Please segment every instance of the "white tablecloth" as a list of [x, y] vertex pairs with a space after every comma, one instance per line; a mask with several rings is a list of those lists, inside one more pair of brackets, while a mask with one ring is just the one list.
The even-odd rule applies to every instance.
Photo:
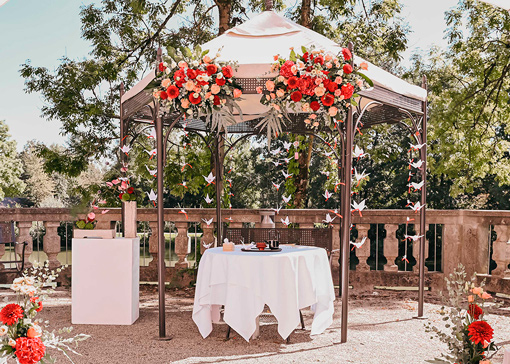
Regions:
[[220, 306], [225, 305], [223, 320], [247, 341], [256, 330], [256, 319], [262, 312], [266, 303], [278, 321], [278, 331], [282, 338], [287, 338], [300, 322], [299, 309], [311, 306], [315, 313], [311, 329], [312, 335], [321, 333], [332, 324], [333, 318], [335, 295], [329, 262], [325, 249], [312, 247], [283, 247], [281, 252], [242, 252], [239, 245], [234, 252], [225, 252], [220, 248], [208, 249], [201, 258], [198, 273], [193, 312], [193, 319], [204, 339], [212, 332], [212, 322], [218, 322], [220, 318]]

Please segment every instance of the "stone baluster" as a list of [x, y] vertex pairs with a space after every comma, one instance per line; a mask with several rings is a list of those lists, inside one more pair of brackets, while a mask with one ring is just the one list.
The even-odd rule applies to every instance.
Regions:
[[176, 268], [188, 268], [189, 264], [186, 259], [186, 255], [190, 253], [188, 243], [188, 222], [176, 222], [175, 225], [178, 233], [175, 239], [175, 252], [178, 257], [178, 261], [175, 265]]
[[152, 260], [150, 261], [148, 266], [152, 269], [157, 269], [158, 263], [158, 248], [159, 250], [158, 241], [158, 230], [157, 221], [149, 221], [149, 225], [151, 232], [149, 239], [149, 252], [152, 256]]
[[510, 249], [509, 239], [510, 241], [510, 227], [506, 225], [495, 225], [494, 227], [497, 234], [497, 238], [493, 245], [493, 254], [492, 259], [496, 262], [497, 266], [492, 272], [493, 277], [494, 276], [502, 277], [509, 274], [507, 267], [509, 263], [509, 257], [506, 252]]
[[[27, 245], [25, 249], [25, 262], [24, 267], [28, 268], [32, 266], [31, 261], [30, 263], [29, 258], [33, 251], [33, 240], [30, 234], [30, 230], [32, 226], [32, 221], [18, 221], [19, 235], [17, 241], [22, 243], [23, 242], [27, 242]], [[21, 250], [17, 253], [21, 254]]]
[[201, 223], [201, 227], [203, 231], [203, 235], [202, 235], [200, 247], [202, 255], [204, 253], [206, 249], [203, 244], [208, 244], [212, 243], [214, 244], [210, 247], [214, 247], [215, 236], [214, 235], [214, 226], [212, 223], [208, 227], [206, 223], [202, 221]]
[[398, 256], [398, 251], [399, 241], [396, 236], [396, 232], [398, 228], [398, 224], [385, 224], [386, 233], [386, 237], [384, 240], [384, 244], [383, 249], [384, 255], [388, 262], [384, 266], [384, 271], [398, 272], [398, 267], [395, 263], [395, 261]]
[[49, 264], [50, 268], [55, 268], [61, 265], [57, 257], [60, 252], [60, 244], [61, 238], [58, 234], [57, 230], [60, 225], [60, 222], [50, 221], [45, 221], [44, 224], [45, 230], [46, 232], [43, 238], [43, 249], [48, 257]]
[[358, 236], [355, 242], [360, 243], [365, 237], [365, 242], [360, 248], [356, 248], [356, 255], [359, 260], [359, 262], [355, 269], [358, 271], [370, 271], [370, 266], [366, 263], [370, 255], [370, 241], [368, 238], [368, 232], [370, 228], [370, 224], [356, 224], [356, 228], [358, 232]]

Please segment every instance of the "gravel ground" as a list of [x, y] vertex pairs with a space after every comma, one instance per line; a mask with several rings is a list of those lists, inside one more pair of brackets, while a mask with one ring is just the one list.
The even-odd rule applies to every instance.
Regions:
[[[340, 300], [335, 302], [334, 324], [321, 335], [310, 337], [309, 330], [313, 315], [310, 310], [302, 310], [307, 329], [294, 331], [289, 345], [279, 337], [275, 325], [262, 325], [259, 338], [248, 343], [234, 332], [230, 340], [225, 341], [226, 325], [217, 324], [208, 338], [202, 339], [191, 317], [194, 291], [191, 289], [167, 292], [167, 333], [174, 337], [169, 341], [158, 341], [158, 318], [157, 295], [154, 287], [146, 287], [141, 290], [140, 303], [140, 318], [131, 326], [74, 325], [75, 333], [87, 333], [92, 337], [77, 347], [82, 356], [71, 355], [75, 363], [177, 363], [181, 364], [202, 363], [351, 363], [367, 364], [420, 363], [439, 355], [444, 348], [437, 339], [432, 340], [423, 328], [426, 321], [411, 318], [416, 314], [416, 292], [402, 292], [382, 291], [351, 294], [347, 344], [340, 344]], [[59, 290], [47, 301], [39, 317], [50, 320], [52, 327], [71, 326], [71, 307], [70, 290]], [[496, 343], [510, 340], [510, 304], [507, 300], [504, 307], [488, 317], [488, 321], [494, 327]], [[426, 298], [425, 313], [429, 320], [440, 322], [438, 298], [427, 292]], [[502, 351], [494, 358], [493, 363], [502, 363]], [[1, 290], [0, 295], [8, 295], [7, 290]], [[55, 355], [59, 362], [65, 362], [60, 356]]]

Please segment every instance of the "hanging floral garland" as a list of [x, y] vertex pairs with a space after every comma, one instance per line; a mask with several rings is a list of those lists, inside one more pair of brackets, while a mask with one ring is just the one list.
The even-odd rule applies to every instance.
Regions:
[[167, 48], [169, 55], [164, 57], [164, 61], [158, 64], [156, 77], [148, 86], [156, 100], [169, 112], [175, 112], [185, 117], [190, 116], [197, 117], [206, 115], [211, 129], [219, 131], [224, 127], [235, 123], [233, 115], [234, 107], [241, 115], [241, 111], [236, 102], [242, 94], [242, 89], [233, 76], [235, 64], [227, 62], [218, 62], [219, 53], [212, 59], [208, 54], [208, 50], [204, 51], [198, 46], [192, 51], [188, 48], [183, 48], [178, 51], [170, 47]]
[[278, 54], [274, 57], [276, 62], [271, 67], [271, 72], [278, 72], [278, 76], [273, 79], [267, 80], [264, 87], [258, 87], [257, 92], [263, 95], [260, 101], [263, 104], [271, 107], [258, 126], [267, 128], [268, 138], [281, 132], [281, 125], [283, 117], [288, 117], [289, 108], [295, 112], [308, 113], [305, 123], [312, 128], [318, 128], [322, 123], [327, 126], [345, 119], [349, 105], [356, 105], [354, 99], [359, 91], [373, 86], [372, 80], [359, 71], [368, 69], [367, 63], [363, 62], [359, 65], [351, 64], [352, 56], [348, 48], [343, 48], [341, 54], [333, 55], [322, 50], [308, 49], [302, 47], [302, 55], [297, 54], [292, 47], [289, 59], [282, 58]]

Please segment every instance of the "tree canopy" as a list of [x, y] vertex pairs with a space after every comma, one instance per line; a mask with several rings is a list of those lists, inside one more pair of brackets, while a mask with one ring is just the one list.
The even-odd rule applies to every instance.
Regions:
[[11, 137], [8, 132], [8, 127], [4, 120], [0, 120], [0, 201], [7, 197], [14, 197], [23, 192], [25, 185], [20, 178], [23, 171], [23, 166], [18, 157], [16, 149], [17, 144], [15, 140], [10, 140]]

